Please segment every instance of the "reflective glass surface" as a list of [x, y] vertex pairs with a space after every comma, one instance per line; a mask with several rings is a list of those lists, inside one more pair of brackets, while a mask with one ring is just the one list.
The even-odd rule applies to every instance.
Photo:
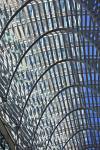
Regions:
[[74, 150], [95, 149], [99, 150], [100, 146], [100, 67], [100, 4], [98, 0], [30, 0], [27, 1], [23, 0], [2, 0], [0, 3], [0, 33], [1, 31], [0, 40], [0, 113], [1, 117], [6, 121], [7, 126], [11, 132], [11, 135], [15, 142], [16, 148], [18, 150]]

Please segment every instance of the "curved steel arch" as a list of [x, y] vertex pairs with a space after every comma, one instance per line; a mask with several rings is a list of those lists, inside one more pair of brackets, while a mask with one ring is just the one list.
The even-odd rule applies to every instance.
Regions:
[[26, 100], [25, 104], [23, 108], [21, 118], [20, 116], [19, 127], [20, 128], [22, 120], [23, 114], [24, 116], [24, 111], [28, 102], [31, 95], [33, 91], [37, 84], [40, 80], [46, 73], [48, 70], [49, 70], [54, 66], [61, 63], [68, 61], [72, 61], [81, 62], [85, 62], [80, 60], [76, 59], [78, 60], [74, 59], [62, 59], [64, 60], [60, 60], [49, 66], [41, 75], [36, 81], [33, 86]]
[[[84, 143], [84, 145], [82, 144], [80, 145], [81, 149], [82, 150], [88, 150], [88, 148], [100, 148], [100, 143], [98, 144], [89, 144], [85, 145]], [[52, 148], [48, 145], [48, 146], [50, 149]], [[69, 150], [74, 150], [72, 148]], [[73, 141], [74, 144], [74, 139], [72, 139]], [[78, 144], [76, 145], [78, 146]], [[79, 148], [78, 150], [80, 150]], [[70, 143], [70, 145], [71, 145], [71, 144]], [[75, 148], [75, 147], [74, 146], [74, 148]], [[77, 147], [77, 148], [78, 148], [79, 147]], [[64, 150], [65, 150], [65, 149], [64, 148]]]
[[[6, 25], [3, 29], [1, 33], [0, 38], [1, 39], [3, 35], [5, 32], [5, 31], [9, 25], [10, 23], [19, 12], [28, 4], [33, 1], [36, 1], [34, 2], [39, 3], [35, 0], [27, 0], [17, 11], [13, 14], [9, 20]], [[81, 4], [80, 0], [74, 0], [77, 2], [75, 3], [80, 3]], [[92, 17], [94, 17], [93, 14]], [[79, 32], [78, 30], [77, 32]], [[91, 13], [90, 12], [90, 14], [91, 14]], [[82, 32], [83, 32], [83, 31], [82, 30]], [[95, 44], [95, 43], [94, 42], [94, 44]]]
[[91, 108], [89, 107], [80, 107], [82, 108], [77, 108], [73, 110], [68, 113], [65, 114], [65, 115], [59, 122], [55, 127], [52, 132], [49, 139], [45, 149], [47, 150], [47, 148], [49, 144], [49, 142], [50, 142], [53, 135], [58, 126], [61, 124], [64, 119], [72, 113], [79, 110], [89, 110], [87, 109], [91, 110]]
[[[98, 144], [94, 143], [96, 144], [91, 143], [93, 144], [88, 144], [90, 143], [86, 144], [88, 145], [82, 144], [79, 145], [81, 148], [81, 150], [88, 150], [88, 148], [100, 148], [100, 143]], [[73, 141], [74, 144], [74, 139], [72, 139]], [[64, 150], [66, 149], [64, 147], [64, 149]], [[73, 150], [72, 147], [71, 150]], [[50, 145], [49, 147], [51, 148]], [[78, 143], [77, 146], [78, 147]], [[78, 150], [80, 150], [79, 148]], [[70, 143], [70, 145], [71, 145], [71, 144]], [[75, 148], [75, 147], [74, 146], [74, 148]], [[62, 150], [63, 150], [63, 149], [62, 149]]]
[[[7, 102], [7, 98], [11, 84], [14, 76], [20, 64], [24, 57], [32, 47], [35, 43], [36, 44], [37, 41], [38, 43], [38, 39], [39, 40], [45, 36], [46, 35], [53, 32], [60, 31], [62, 31], [71, 32], [76, 30], [72, 30], [72, 28], [67, 29], [69, 28], [56, 28], [58, 29], [54, 29], [47, 32], [40, 36], [38, 36], [40, 37], [36, 39], [29, 47], [25, 52], [19, 61], [16, 67], [14, 72], [13, 73], [12, 77], [11, 77], [9, 85], [7, 91], [6, 96], [6, 100]], [[85, 60], [81, 61], [83, 60], [77, 60], [72, 59], [68, 60], [68, 61], [72, 61], [70, 60], [79, 62], [86, 63], [89, 69], [90, 65], [85, 62], [83, 61]], [[30, 92], [27, 100], [26, 101], [25, 105], [23, 109], [24, 110], [27, 104], [27, 102], [34, 88], [32, 88], [31, 92]], [[55, 64], [48, 67], [47, 71], [44, 72], [40, 77], [40, 78], [53, 66], [57, 64], [57, 62], [55, 63]], [[38, 79], [35, 84], [37, 84], [38, 80], [41, 80], [39, 79]], [[23, 117], [23, 113], [22, 111], [22, 115]], [[58, 62], [59, 64], [61, 61]], [[67, 60], [68, 59], [65, 60], [66, 62]]]
[[32, 139], [34, 143], [34, 139], [39, 125], [44, 113], [46, 112], [46, 110], [49, 106], [55, 99], [60, 93], [72, 87], [83, 87], [92, 88], [87, 86], [89, 85], [86, 85], [82, 84], [84, 85], [80, 84], [76, 84], [72, 85], [65, 87], [56, 93], [46, 106], [41, 114], [40, 119], [39, 117], [38, 125], [37, 123], [36, 128], [33, 135], [33, 139]]
[[[29, 47], [25, 52], [19, 61], [16, 67], [14, 72], [13, 73], [12, 77], [11, 77], [9, 85], [7, 91], [5, 99], [6, 97], [6, 102], [7, 100], [7, 94], [8, 96], [10, 86], [16, 71], [17, 71], [18, 67], [23, 59], [24, 57], [27, 53], [32, 47], [33, 45], [34, 47], [34, 43], [35, 45], [37, 41], [38, 43], [38, 39], [39, 40], [46, 35], [52, 32], [60, 31], [63, 30], [67, 32], [73, 32], [71, 31], [76, 32], [78, 32], [76, 28], [76, 30], [71, 28], [67, 29], [69, 28], [66, 28], [62, 27], [64, 28], [59, 28], [48, 31], [43, 34], [39, 36], [40, 37], [36, 39]], [[29, 0], [25, 2], [15, 13], [10, 19], [7, 24], [4, 28], [0, 36], [0, 38], [1, 38], [5, 31], [8, 26], [13, 19], [26, 5], [32, 1], [34, 0]]]
[[34, 0], [27, 0], [17, 11], [13, 14], [9, 20], [6, 25], [3, 29], [1, 33], [0, 38], [1, 39], [3, 35], [5, 32], [5, 31], [9, 25], [10, 23], [19, 12], [28, 4], [32, 1]]
[[[70, 32], [78, 32], [74, 30], [76, 29], [68, 28], [57, 28], [46, 32], [38, 37], [29, 47], [24, 53], [20, 59], [11, 77], [8, 88], [6, 94], [5, 98], [7, 102], [7, 98], [11, 84], [15, 74], [20, 64], [24, 58], [25, 56], [32, 47], [42, 38], [50, 33], [60, 31], [64, 31], [69, 33]], [[87, 64], [88, 68], [91, 66], [86, 62], [83, 60], [83, 63]], [[79, 62], [81, 62], [80, 60]], [[94, 69], [95, 69], [95, 68], [94, 67]]]
[[7, 91], [5, 99], [6, 97], [6, 100], [9, 92], [9, 91], [11, 83], [16, 72], [20, 64], [24, 58], [25, 56], [28, 52], [40, 39], [49, 34], [53, 32], [62, 31], [68, 32], [68, 33], [76, 30], [73, 29], [71, 28], [57, 28], [46, 32], [38, 37], [29, 47], [24, 53], [20, 59], [11, 77]]
[[78, 134], [78, 133], [82, 131], [83, 132], [84, 131], [91, 130], [100, 131], [100, 128], [95, 129], [97, 128], [84, 128], [79, 130], [71, 136], [66, 142], [64, 146], [63, 145], [62, 150], [64, 149], [68, 142], [72, 139], [73, 139], [74, 136]]
[[[81, 145], [81, 150], [88, 150], [88, 148], [100, 148], [100, 144], [90, 144], [84, 145], [86, 144], [82, 145], [81, 143], [80, 147]], [[50, 147], [50, 150], [51, 148], [48, 144], [48, 147]], [[69, 150], [74, 150], [72, 148]], [[72, 139], [73, 141], [74, 143], [74, 139]], [[78, 150], [80, 150], [79, 148]], [[71, 145], [71, 144], [70, 143], [70, 145]], [[78, 146], [78, 145], [77, 144], [77, 146]], [[65, 150], [65, 149], [64, 148], [64, 150]]]
[[[38, 2], [35, 0], [27, 0], [17, 11], [13, 14], [9, 20], [6, 25], [3, 29], [1, 33], [0, 38], [1, 39], [3, 35], [5, 32], [5, 31], [9, 25], [10, 23], [19, 12], [28, 4], [33, 1]], [[79, 0], [75, 0], [76, 2], [81, 3]], [[78, 30], [77, 32], [79, 32]]]

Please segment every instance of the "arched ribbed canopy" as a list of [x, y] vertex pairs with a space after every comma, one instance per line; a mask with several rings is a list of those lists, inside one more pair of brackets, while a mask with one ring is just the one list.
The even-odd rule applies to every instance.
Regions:
[[96, 0], [28, 0], [2, 0], [0, 3], [0, 78], [0, 149], [23, 150], [71, 150], [100, 149], [100, 73], [100, 2]]

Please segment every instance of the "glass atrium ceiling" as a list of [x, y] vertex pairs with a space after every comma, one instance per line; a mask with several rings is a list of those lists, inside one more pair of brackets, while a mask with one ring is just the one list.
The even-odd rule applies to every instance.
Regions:
[[[100, 1], [98, 0], [22, 0], [0, 0], [0, 149], [23, 150], [99, 150], [100, 148]], [[3, 141], [7, 141], [6, 147]]]

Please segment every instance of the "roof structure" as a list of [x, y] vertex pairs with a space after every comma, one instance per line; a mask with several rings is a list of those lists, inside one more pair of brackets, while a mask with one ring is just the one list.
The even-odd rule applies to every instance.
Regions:
[[[28, 1], [20, 0], [1, 0], [0, 5], [0, 82], [0, 150], [4, 149], [19, 150], [84, 150], [86, 149], [91, 150], [100, 150], [100, 4], [99, 0], [26, 0]], [[3, 144], [4, 140], [7, 144]]]

